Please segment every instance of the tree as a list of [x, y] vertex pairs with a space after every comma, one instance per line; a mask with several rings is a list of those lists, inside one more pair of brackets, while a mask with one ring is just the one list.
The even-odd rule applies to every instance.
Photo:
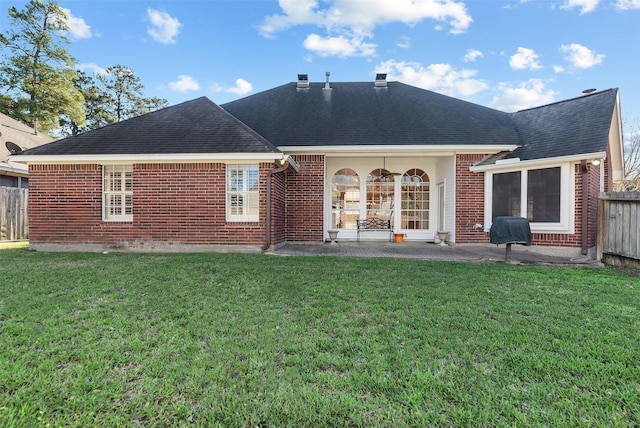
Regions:
[[60, 123], [61, 133], [66, 136], [78, 134], [85, 131], [99, 128], [117, 121], [110, 111], [113, 100], [106, 91], [101, 88], [93, 77], [81, 71], [77, 71], [77, 77], [74, 82], [74, 86], [82, 93], [84, 100], [85, 122], [84, 126], [73, 121], [70, 117], [63, 115], [60, 119]]
[[75, 61], [64, 46], [70, 44], [67, 37], [68, 29], [66, 13], [56, 4], [55, 0], [31, 0], [22, 11], [13, 7], [9, 8], [10, 26], [6, 33], [0, 33], [0, 48], [6, 53], [0, 67], [0, 87], [7, 93], [0, 101], [4, 110], [13, 117], [31, 125], [37, 133], [39, 127], [47, 131], [56, 127], [60, 116], [64, 114], [80, 125], [84, 125], [83, 96], [72, 84], [77, 75], [74, 66]]
[[159, 98], [144, 98], [142, 92], [144, 87], [132, 69], [122, 65], [108, 66], [105, 74], [99, 74], [95, 76], [102, 85], [102, 89], [108, 94], [111, 99], [111, 106], [109, 110], [115, 119], [115, 121], [120, 121], [146, 113], [164, 107], [168, 104], [167, 100]]
[[629, 191], [640, 191], [640, 121], [636, 121], [635, 125], [630, 128], [630, 140], [624, 143], [624, 179], [622, 185], [622, 190]]

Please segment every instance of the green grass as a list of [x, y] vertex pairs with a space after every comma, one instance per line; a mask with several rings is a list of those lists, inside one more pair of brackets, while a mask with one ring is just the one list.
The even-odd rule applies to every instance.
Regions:
[[578, 268], [387, 259], [284, 257], [264, 255], [144, 254], [54, 254], [14, 249], [0, 251], [0, 426], [19, 427], [46, 426], [217, 426], [224, 427], [415, 426], [638, 426], [640, 422], [640, 282], [637, 274], [608, 268]]
[[27, 241], [0, 241], [0, 250], [7, 249], [27, 248], [29, 246], [29, 242]]

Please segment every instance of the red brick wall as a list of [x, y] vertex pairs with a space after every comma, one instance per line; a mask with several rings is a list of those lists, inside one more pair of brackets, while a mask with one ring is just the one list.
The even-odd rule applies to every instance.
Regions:
[[[456, 155], [456, 243], [489, 243], [489, 234], [482, 229], [476, 229], [474, 224], [484, 224], [484, 174], [470, 172], [468, 168], [485, 155], [465, 154], [467, 155]], [[532, 245], [575, 247], [581, 247], [582, 241], [582, 176], [579, 164], [575, 166], [575, 215], [574, 219], [575, 229], [575, 234], [539, 233], [532, 233]], [[588, 207], [590, 228], [588, 232], [588, 248], [594, 247], [596, 238], [595, 221], [597, 213], [597, 199], [600, 182], [600, 169], [588, 163], [589, 193]]]
[[104, 222], [101, 215], [102, 199], [102, 167], [98, 165], [30, 165], [30, 243], [95, 244], [111, 245], [134, 244], [138, 246], [157, 244], [209, 245], [214, 244], [261, 245], [265, 242], [264, 220], [265, 216], [265, 183], [267, 171], [274, 166], [269, 163], [260, 163], [260, 222], [225, 222], [225, 165], [217, 163], [199, 163], [187, 164], [174, 163], [170, 164], [135, 164], [133, 168], [134, 191], [133, 222]]
[[284, 242], [286, 239], [286, 196], [287, 172], [272, 174], [271, 183], [272, 187], [271, 196], [271, 244], [273, 245]]
[[102, 167], [98, 165], [29, 165], [30, 184], [29, 195], [29, 237], [31, 243], [57, 243], [76, 242], [81, 243], [90, 241], [94, 233], [102, 234], [100, 230], [102, 191]]
[[294, 156], [294, 160], [300, 164], [300, 171], [295, 174], [290, 174], [287, 179], [287, 204], [286, 227], [286, 241], [308, 241], [323, 242], [323, 234], [324, 206], [325, 160], [324, 155], [300, 155]]
[[484, 173], [475, 173], [468, 170], [472, 165], [482, 159], [486, 155], [478, 154], [458, 154], [456, 158], [456, 243], [484, 243], [489, 242], [489, 234], [485, 232], [483, 228], [475, 228], [476, 223], [484, 225]]

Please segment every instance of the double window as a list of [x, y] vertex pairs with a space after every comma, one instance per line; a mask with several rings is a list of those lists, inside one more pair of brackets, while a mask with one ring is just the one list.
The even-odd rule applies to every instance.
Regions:
[[549, 168], [517, 171], [492, 174], [491, 220], [498, 216], [519, 216], [527, 218], [531, 223], [561, 223], [563, 219], [563, 211], [561, 201], [562, 177], [562, 167]]
[[227, 221], [237, 221], [254, 222], [259, 220], [259, 170], [258, 165], [244, 165], [227, 165]]
[[108, 165], [103, 167], [103, 220], [108, 221], [129, 221], [133, 220], [133, 173], [131, 165]]

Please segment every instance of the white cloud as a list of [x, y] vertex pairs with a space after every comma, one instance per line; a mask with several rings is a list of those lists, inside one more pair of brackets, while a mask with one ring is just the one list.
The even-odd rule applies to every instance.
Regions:
[[411, 40], [409, 37], [403, 36], [396, 42], [396, 46], [397, 46], [402, 49], [407, 49], [411, 47]]
[[478, 50], [473, 49], [469, 49], [465, 55], [464, 58], [464, 62], [473, 62], [477, 60], [478, 58], [482, 58], [484, 56], [482, 52]]
[[563, 9], [568, 9], [566, 10], [572, 9], [577, 7], [581, 9], [580, 13], [583, 14], [589, 13], [595, 10], [601, 0], [568, 0], [560, 7]]
[[555, 97], [557, 93], [550, 89], [546, 89], [543, 82], [539, 79], [531, 79], [514, 87], [511, 83], [500, 83], [499, 88], [501, 93], [493, 98], [490, 107], [505, 111], [515, 111], [529, 108], [551, 103], [555, 101]]
[[625, 10], [640, 9], [640, 0], [618, 0], [616, 3], [616, 8], [621, 10]]
[[77, 66], [78, 70], [92, 73], [96, 75], [105, 75], [107, 74], [106, 69], [101, 67], [94, 63], [82, 63]]
[[78, 40], [79, 39], [84, 39], [92, 37], [91, 27], [85, 22], [83, 18], [76, 17], [72, 15], [70, 9], [64, 8], [60, 9], [65, 13], [66, 17], [66, 23], [68, 27], [71, 38]]
[[563, 73], [565, 72], [565, 68], [563, 66], [559, 65], [554, 65], [553, 68], [554, 72], [559, 73]]
[[316, 34], [312, 34], [307, 37], [303, 43], [305, 48], [323, 57], [332, 56], [344, 57], [359, 56], [370, 56], [375, 54], [376, 45], [364, 42], [364, 37], [355, 36], [348, 38], [344, 36], [332, 37], [328, 37], [324, 38]]
[[179, 75], [177, 81], [171, 82], [168, 85], [171, 90], [178, 92], [196, 91], [200, 89], [200, 87], [197, 81], [193, 79], [190, 75]]
[[[464, 4], [454, 0], [376, 0], [359, 1], [347, 0], [326, 0], [321, 3], [327, 7], [321, 7], [318, 0], [278, 0], [282, 13], [265, 17], [264, 21], [258, 28], [263, 37], [272, 37], [278, 32], [300, 25], [311, 25], [323, 27], [327, 30], [326, 36], [310, 34], [305, 41], [305, 46], [314, 47], [326, 57], [336, 51], [338, 56], [351, 56], [346, 52], [358, 52], [353, 55], [375, 55], [375, 44], [365, 43], [364, 38], [373, 38], [373, 30], [376, 26], [394, 22], [414, 25], [426, 19], [447, 23], [452, 34], [464, 33], [473, 21]], [[400, 48], [407, 43], [399, 42]], [[341, 46], [335, 47], [335, 43]]]
[[593, 51], [582, 45], [574, 43], [575, 44], [561, 45], [560, 51], [566, 53], [565, 59], [572, 64], [575, 68], [584, 69], [590, 68], [603, 62], [604, 54], [597, 54]]
[[448, 22], [451, 26], [451, 33], [462, 33], [468, 28], [473, 20], [467, 11], [464, 3], [453, 0], [395, 0], [391, 2], [387, 0], [372, 0], [364, 1], [342, 0], [326, 0], [322, 3], [329, 3], [328, 8], [320, 9], [318, 0], [279, 0], [279, 4], [284, 14], [271, 15], [265, 18], [264, 22], [259, 28], [262, 34], [267, 36], [297, 25], [320, 25], [328, 28], [355, 27], [371, 29], [378, 25], [393, 22], [401, 22], [410, 25], [414, 25], [425, 19], [431, 19], [442, 22]]
[[534, 50], [527, 48], [519, 47], [516, 54], [512, 55], [510, 58], [509, 63], [512, 69], [521, 70], [521, 69], [536, 70], [542, 68], [538, 61], [539, 56]]
[[154, 40], [164, 44], [175, 44], [178, 33], [183, 24], [180, 23], [178, 19], [171, 16], [166, 12], [156, 10], [149, 8], [147, 11], [147, 15], [151, 24], [147, 31], [148, 33]]
[[245, 95], [249, 93], [253, 90], [253, 85], [244, 79], [238, 78], [235, 82], [235, 86], [229, 87], [225, 87], [217, 84], [213, 84], [210, 89], [214, 92], [223, 92], [232, 93], [240, 96]]
[[375, 68], [375, 72], [388, 73], [388, 80], [398, 80], [408, 84], [422, 88], [436, 91], [450, 96], [469, 97], [488, 88], [488, 85], [483, 81], [475, 78], [477, 70], [457, 70], [448, 64], [434, 64], [424, 67], [418, 63], [390, 60], [381, 63]]

